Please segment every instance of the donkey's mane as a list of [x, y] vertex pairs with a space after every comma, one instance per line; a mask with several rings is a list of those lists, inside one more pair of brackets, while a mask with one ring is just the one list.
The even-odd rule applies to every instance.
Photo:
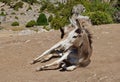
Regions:
[[92, 43], [92, 34], [88, 31], [90, 30], [86, 29], [85, 30], [88, 35], [88, 38], [90, 43], [90, 47]]

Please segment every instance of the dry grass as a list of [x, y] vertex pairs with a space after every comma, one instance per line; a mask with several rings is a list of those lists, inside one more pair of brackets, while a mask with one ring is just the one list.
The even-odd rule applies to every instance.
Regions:
[[24, 30], [26, 28], [21, 26], [20, 26], [16, 26], [14, 27], [6, 28], [6, 30], [19, 31]]
[[32, 27], [28, 29], [38, 32], [40, 30], [38, 28]]

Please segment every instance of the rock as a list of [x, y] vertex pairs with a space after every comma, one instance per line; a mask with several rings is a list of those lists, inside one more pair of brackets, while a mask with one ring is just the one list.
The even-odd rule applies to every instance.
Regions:
[[64, 4], [67, 3], [68, 0], [48, 0], [53, 3], [59, 2]]
[[82, 16], [82, 13], [85, 12], [85, 7], [83, 5], [79, 4], [75, 6], [74, 6], [72, 10], [72, 15], [73, 13], [72, 18], [74, 19], [78, 19], [83, 22], [84, 22], [84, 26], [91, 26], [92, 24], [90, 18], [87, 16]]
[[5, 3], [0, 2], [0, 7], [2, 7], [6, 4]]
[[87, 16], [78, 15], [78, 18], [83, 19], [89, 19], [89, 17]]
[[23, 30], [18, 33], [18, 35], [28, 35], [36, 33], [35, 31], [27, 29], [28, 30]]
[[77, 14], [81, 15], [81, 13], [85, 12], [85, 7], [83, 5], [79, 4], [75, 6], [74, 6], [72, 10], [72, 14], [74, 14], [79, 15]]
[[6, 16], [0, 16], [0, 21], [1, 23], [5, 21], [6, 20]]
[[31, 41], [32, 40], [26, 40], [25, 43], [27, 43]]
[[119, 24], [120, 22], [120, 11], [119, 11], [115, 13], [115, 19]]

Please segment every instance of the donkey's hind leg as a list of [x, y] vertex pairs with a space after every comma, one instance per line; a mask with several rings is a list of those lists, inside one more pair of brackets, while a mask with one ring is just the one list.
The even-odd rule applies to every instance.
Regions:
[[92, 60], [88, 59], [86, 60], [85, 60], [79, 64], [81, 67], [85, 67], [89, 65], [91, 62], [91, 61]]

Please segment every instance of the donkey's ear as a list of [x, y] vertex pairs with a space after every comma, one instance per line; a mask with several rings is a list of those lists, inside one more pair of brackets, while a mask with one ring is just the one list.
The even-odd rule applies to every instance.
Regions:
[[77, 26], [81, 31], [82, 27], [82, 26], [78, 19], [76, 19], [76, 24]]
[[73, 18], [69, 18], [71, 24], [76, 28], [78, 28], [78, 27], [75, 20]]

